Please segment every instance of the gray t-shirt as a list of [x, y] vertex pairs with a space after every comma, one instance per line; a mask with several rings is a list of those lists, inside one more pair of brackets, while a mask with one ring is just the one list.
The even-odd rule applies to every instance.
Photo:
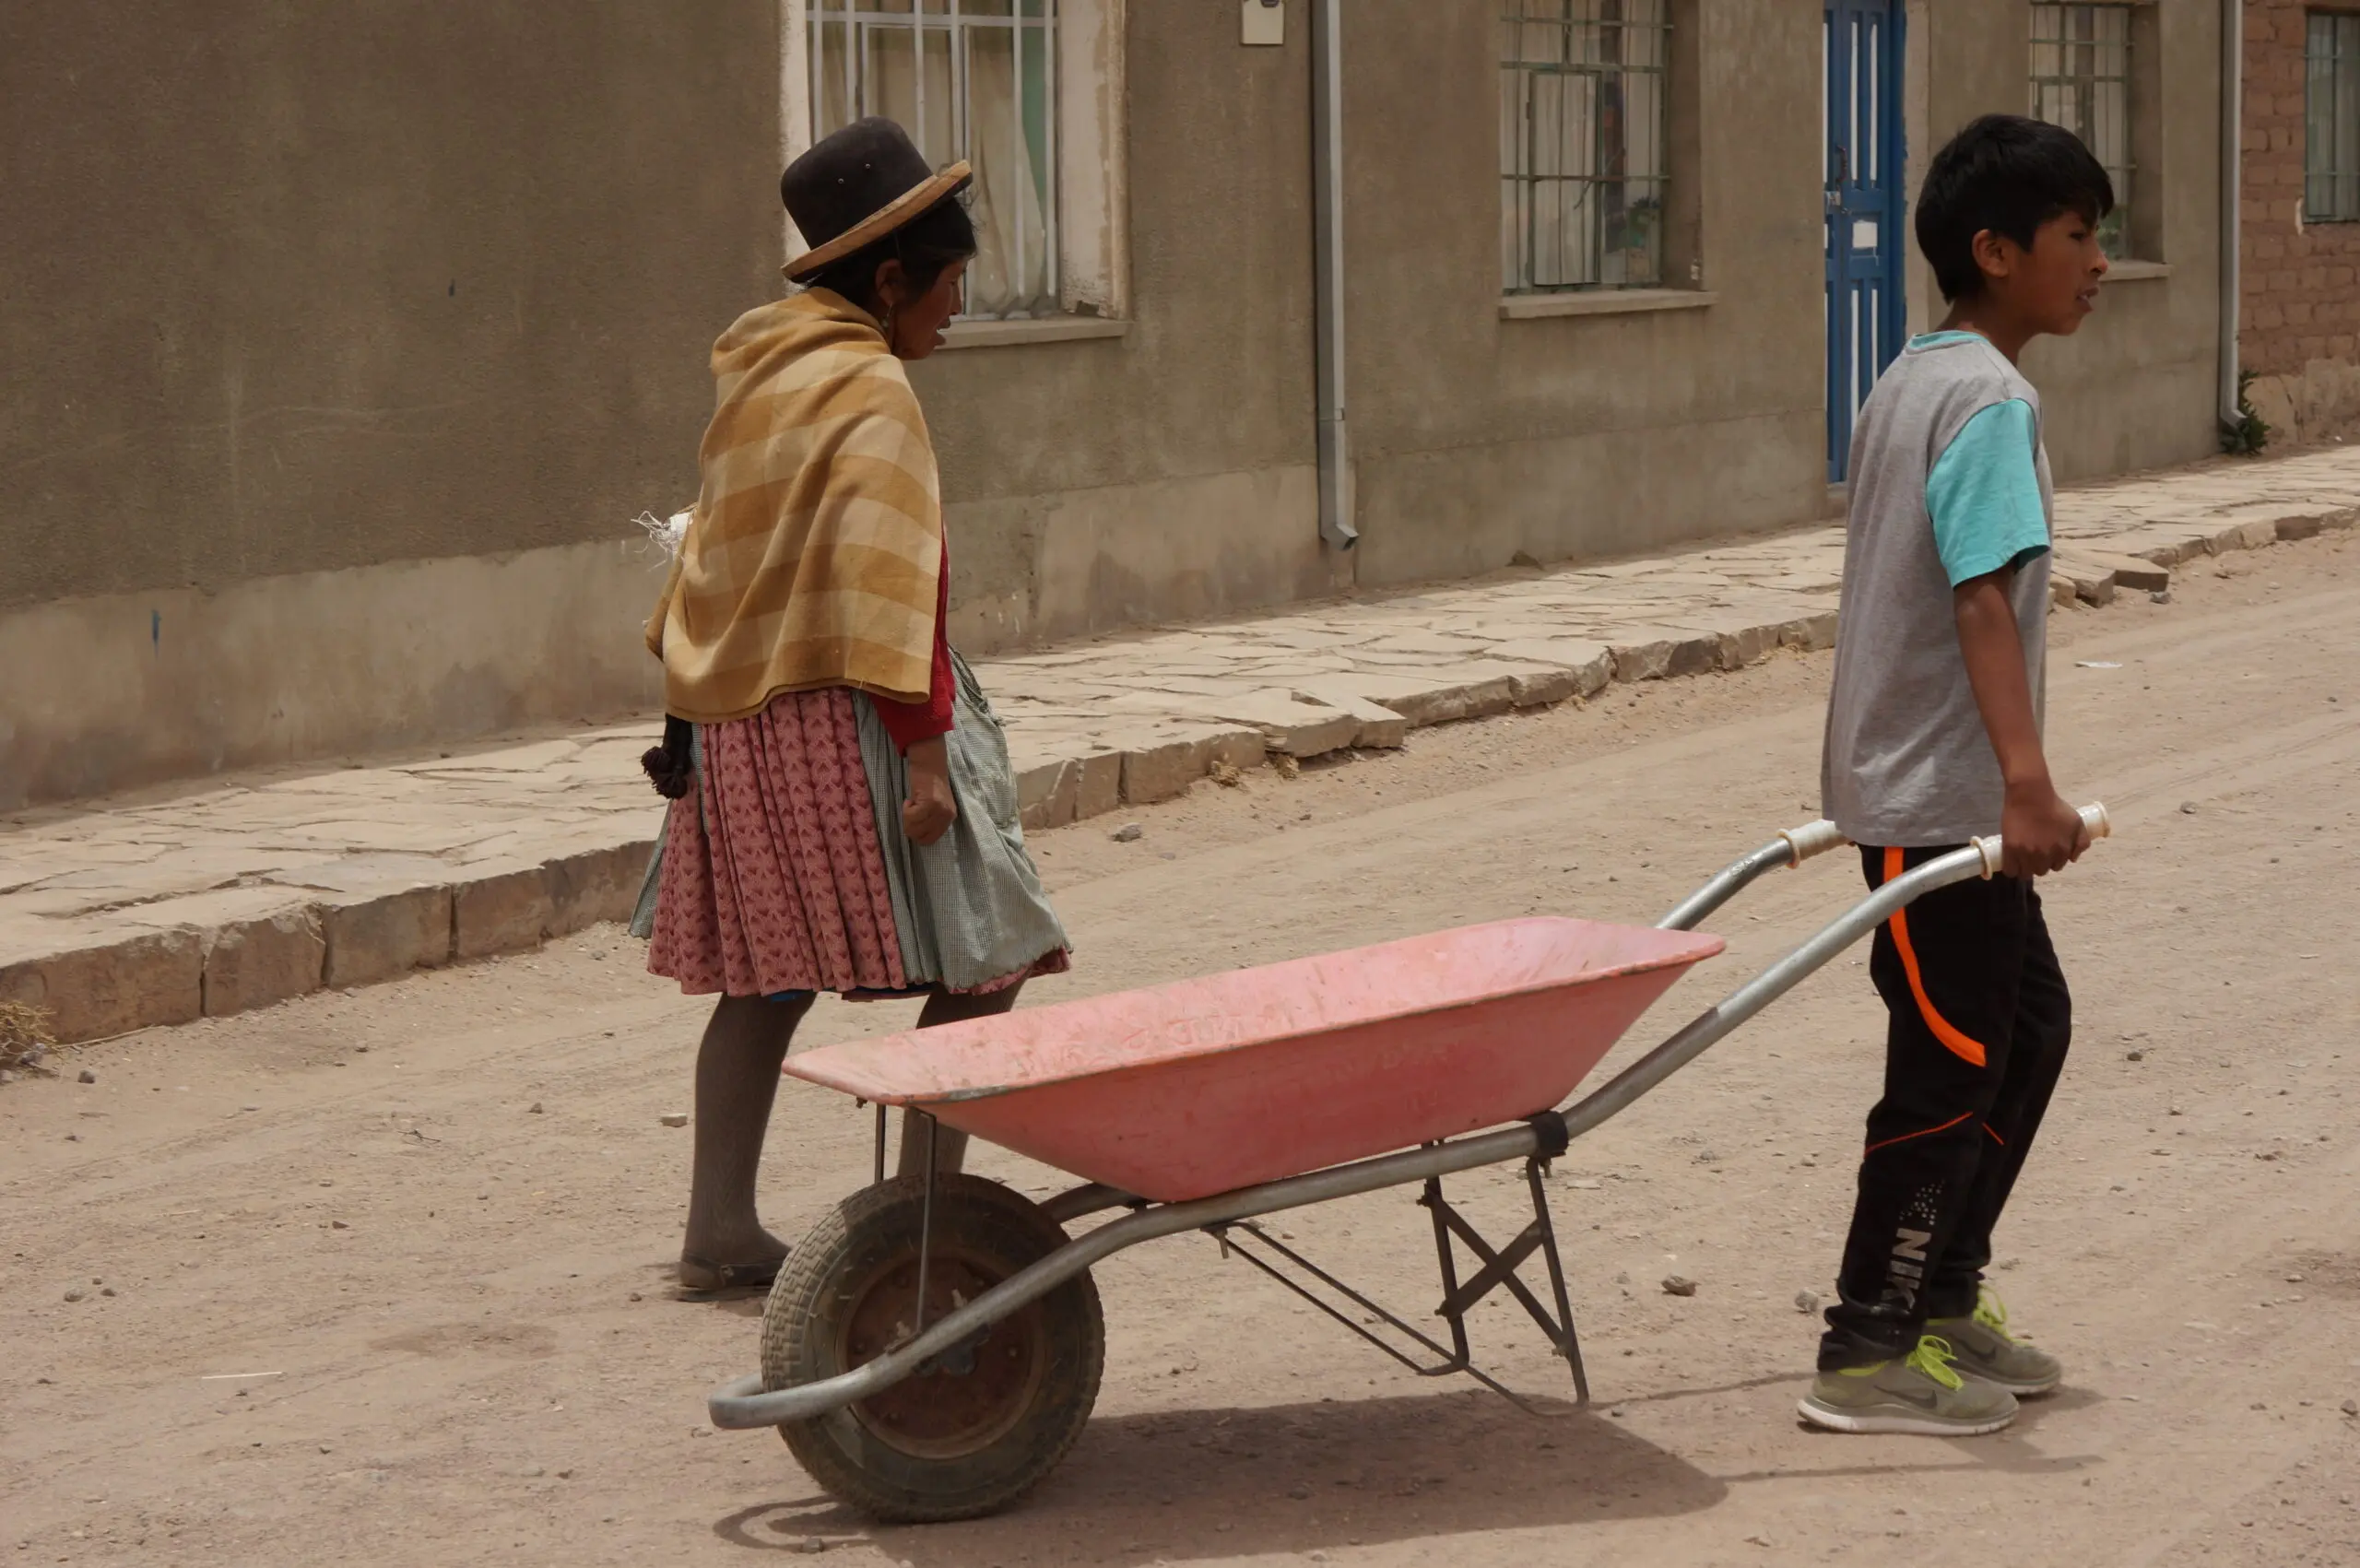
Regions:
[[1947, 331], [1913, 339], [1879, 381], [1857, 421], [1850, 459], [1851, 492], [1837, 651], [1823, 758], [1823, 812], [1858, 844], [1913, 848], [1953, 844], [2000, 831], [2005, 785], [1972, 690], [1957, 638], [1953, 591], [1958, 584], [2013, 565], [2012, 598], [2037, 718], [2043, 710], [2052, 494], [2036, 391], [2000, 352], [1978, 334]]

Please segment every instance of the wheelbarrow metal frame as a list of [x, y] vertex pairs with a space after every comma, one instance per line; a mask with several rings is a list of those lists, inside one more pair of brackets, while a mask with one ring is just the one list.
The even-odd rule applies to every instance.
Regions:
[[[736, 1380], [708, 1396], [708, 1411], [716, 1428], [748, 1430], [808, 1420], [868, 1398], [1115, 1253], [1162, 1237], [1197, 1230], [1213, 1231], [1266, 1215], [1508, 1161], [1551, 1158], [1623, 1110], [1921, 895], [2000, 870], [2002, 848], [1998, 839], [1980, 840], [1890, 880], [1791, 952], [1687, 1023], [1604, 1085], [1564, 1110], [1543, 1112], [1510, 1126], [1175, 1204], [1147, 1203], [1094, 1184], [1077, 1187], [1044, 1206], [1060, 1222], [1120, 1206], [1136, 1211], [1080, 1235], [860, 1367], [816, 1383], [765, 1392], [759, 1373]], [[1664, 929], [1689, 929], [1769, 870], [1792, 866], [1847, 843], [1831, 823], [1818, 822], [1788, 831], [1728, 867], [1658, 923]], [[2111, 827], [2101, 805], [2081, 813], [2094, 837], [2106, 837]]]

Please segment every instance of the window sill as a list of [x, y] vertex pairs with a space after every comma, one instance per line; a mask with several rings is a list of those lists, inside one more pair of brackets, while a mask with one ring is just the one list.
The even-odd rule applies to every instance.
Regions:
[[1499, 302], [1499, 317], [1504, 320], [1636, 313], [1705, 308], [1717, 303], [1719, 295], [1715, 291], [1661, 289], [1630, 289], [1504, 296]]
[[1120, 338], [1127, 334], [1129, 324], [1127, 320], [1083, 316], [1060, 316], [1031, 319], [958, 321], [946, 326], [944, 349], [980, 348], [1090, 339]]
[[2167, 278], [2172, 275], [2172, 266], [2168, 264], [2126, 258], [2110, 264], [2106, 280], [2108, 284]]

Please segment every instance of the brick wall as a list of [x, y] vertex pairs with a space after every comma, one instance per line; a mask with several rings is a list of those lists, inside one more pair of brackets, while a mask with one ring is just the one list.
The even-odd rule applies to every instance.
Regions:
[[2308, 224], [2302, 220], [2305, 154], [2305, 47], [2308, 7], [2300, 0], [2247, 0], [2245, 23], [2242, 274], [2240, 355], [2244, 368], [2257, 374], [2251, 396], [2281, 442], [2311, 442], [2360, 431], [2360, 223]]

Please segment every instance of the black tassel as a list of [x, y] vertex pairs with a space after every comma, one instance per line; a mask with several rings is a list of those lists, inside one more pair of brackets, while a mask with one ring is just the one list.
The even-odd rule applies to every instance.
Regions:
[[693, 729], [690, 721], [667, 715], [662, 743], [643, 754], [642, 765], [658, 794], [667, 799], [677, 800], [687, 796], [693, 781], [692, 752]]

